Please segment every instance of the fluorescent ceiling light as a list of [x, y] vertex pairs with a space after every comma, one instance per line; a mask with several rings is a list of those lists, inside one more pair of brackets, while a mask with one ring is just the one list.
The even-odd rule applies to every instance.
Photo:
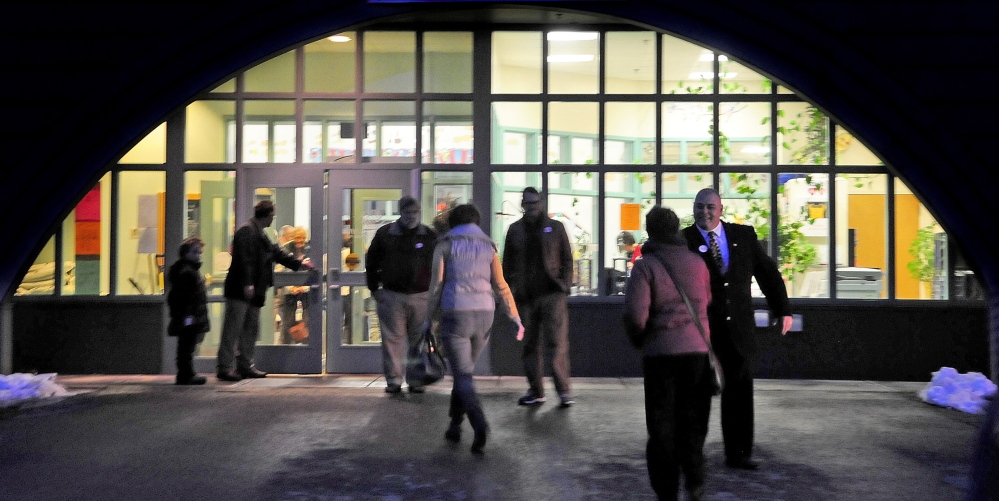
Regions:
[[567, 54], [563, 55], [550, 55], [546, 57], [547, 62], [588, 62], [594, 60], [594, 56], [589, 54]]
[[583, 32], [561, 31], [547, 33], [547, 41], [572, 41], [595, 40], [599, 37], [597, 32]]
[[[713, 53], [704, 53], [699, 56], [699, 61], [706, 62], [710, 62], [714, 60]], [[724, 62], [728, 60], [727, 56], [723, 55], [718, 56], [720, 62]]]
[[335, 35], [328, 37], [328, 39], [333, 42], [346, 42], [351, 41], [351, 38], [347, 36], [343, 35]]
[[[713, 72], [693, 72], [689, 74], [688, 78], [692, 80], [697, 80], [704, 79], [706, 80], [711, 79], [715, 76]], [[720, 74], [720, 78], [725, 79], [731, 79], [737, 76], [737, 72], [726, 72]]]
[[745, 153], [760, 154], [769, 153], [771, 149], [767, 146], [748, 146], [741, 149], [740, 152]]

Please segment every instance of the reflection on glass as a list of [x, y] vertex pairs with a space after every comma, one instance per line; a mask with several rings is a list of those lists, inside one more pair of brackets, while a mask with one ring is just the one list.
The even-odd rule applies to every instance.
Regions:
[[117, 249], [117, 292], [122, 295], [145, 294], [161, 294], [164, 289], [164, 212], [166, 174], [161, 171], [125, 171], [119, 173], [117, 215], [118, 236]]
[[948, 299], [947, 253], [948, 248], [946, 235], [940, 225], [905, 183], [895, 178], [895, 191], [895, 289], [896, 297], [900, 299]]
[[447, 164], [471, 164], [473, 159], [473, 148], [472, 107], [471, 102], [449, 102], [435, 101], [424, 103], [422, 134], [422, 161], [426, 163]]
[[791, 297], [829, 297], [829, 249], [831, 242], [829, 211], [829, 180], [827, 174], [782, 173], [778, 177], [778, 263]]
[[378, 162], [413, 162], [416, 152], [415, 103], [411, 101], [366, 101], [364, 105], [364, 120], [366, 124], [366, 134], [362, 142], [363, 154], [367, 161]]
[[356, 32], [343, 32], [306, 45], [304, 49], [304, 83], [306, 92], [354, 92], [355, 72]]
[[283, 54], [270, 59], [247, 70], [244, 75], [244, 86], [246, 92], [295, 92], [295, 49]]
[[552, 164], [573, 164], [577, 165], [594, 163], [596, 156], [596, 143], [599, 121], [599, 108], [598, 103], [573, 102], [551, 102], [549, 106], [549, 113], [548, 162]]
[[770, 164], [771, 153], [769, 144], [771, 127], [770, 123], [771, 109], [769, 103], [756, 103], [722, 102], [719, 109], [719, 127], [720, 147], [723, 164]]
[[234, 211], [235, 190], [234, 171], [186, 171], [185, 176], [186, 205], [185, 210], [185, 237], [198, 236], [204, 241], [202, 273], [204, 273], [209, 295], [223, 295], [224, 280], [231, 262], [230, 247], [236, 223]]
[[441, 235], [448, 230], [447, 219], [450, 209], [458, 205], [470, 202], [472, 193], [472, 173], [467, 171], [449, 172], [426, 172], [421, 173], [421, 189], [422, 223], [432, 227]]
[[778, 163], [800, 165], [828, 165], [830, 152], [829, 137], [829, 120], [823, 113], [813, 106], [806, 103], [780, 103], [777, 110], [778, 152]]
[[662, 164], [711, 164], [713, 160], [713, 106], [709, 103], [687, 102], [671, 102], [662, 104]]
[[495, 94], [540, 94], [542, 90], [542, 32], [509, 32], [497, 31], [492, 33], [492, 46], [491, 57], [492, 73], [491, 92]]
[[492, 106], [492, 114], [491, 123], [493, 124], [492, 163], [497, 164], [531, 165], [540, 163], [540, 141], [542, 112], [541, 103], [533, 102], [494, 102]]
[[234, 130], [227, 136], [226, 132], [230, 128], [235, 116], [235, 101], [210, 101], [202, 100], [190, 104], [186, 109], [185, 144], [185, 163], [219, 163], [226, 162], [231, 163], [235, 161], [235, 139]]
[[707, 49], [669, 35], [663, 35], [662, 72], [662, 94], [713, 94], [713, 53]]
[[376, 32], [370, 31], [364, 33], [363, 49], [364, 53], [364, 92], [415, 92], [415, 59], [416, 37], [414, 32]]
[[651, 164], [655, 163], [654, 143], [656, 131], [656, 109], [654, 103], [608, 102], [605, 106], [604, 120], [605, 128], [604, 164]]
[[547, 32], [548, 53], [547, 60], [549, 93], [576, 94], [596, 94], [599, 90], [599, 32], [562, 31]]
[[605, 59], [605, 94], [650, 94], [655, 92], [656, 68], [656, 35], [652, 32], [607, 32], [606, 36]]
[[472, 66], [472, 32], [425, 32], [423, 36], [423, 53], [424, 57], [423, 86], [423, 92], [471, 93], [472, 88], [472, 75], [474, 74]]
[[887, 174], [855, 174], [843, 173], [836, 176], [836, 248], [836, 297], [843, 299], [875, 299], [887, 297], [887, 278], [888, 252], [887, 231], [888, 219]]
[[310, 163], [330, 162], [335, 163], [352, 162], [354, 158], [355, 147], [356, 143], [354, 101], [343, 101], [309, 100], [304, 102], [304, 114], [302, 152], [303, 162]]

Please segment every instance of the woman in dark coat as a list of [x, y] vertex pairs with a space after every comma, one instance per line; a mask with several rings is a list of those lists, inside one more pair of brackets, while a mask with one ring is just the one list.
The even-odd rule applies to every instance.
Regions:
[[204, 339], [205, 333], [211, 330], [207, 307], [207, 296], [204, 278], [200, 270], [204, 242], [198, 237], [191, 237], [184, 240], [179, 247], [180, 259], [171, 266], [168, 273], [169, 290], [167, 300], [170, 312], [170, 321], [168, 327], [168, 335], [177, 337], [177, 353], [176, 360], [177, 368], [176, 385], [198, 385], [206, 383], [206, 378], [195, 373], [193, 366], [193, 356], [196, 346]]

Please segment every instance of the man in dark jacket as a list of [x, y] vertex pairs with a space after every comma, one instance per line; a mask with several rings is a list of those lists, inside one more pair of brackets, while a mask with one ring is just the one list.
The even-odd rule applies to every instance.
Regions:
[[751, 459], [754, 431], [753, 386], [756, 347], [754, 310], [751, 294], [751, 281], [755, 277], [773, 315], [780, 320], [782, 335], [790, 329], [792, 321], [786, 288], [775, 261], [764, 252], [752, 226], [727, 223], [720, 220], [723, 208], [718, 191], [707, 187], [696, 194], [693, 206], [695, 225], [687, 227], [682, 232], [689, 249], [703, 257], [710, 273], [712, 301], [708, 308], [709, 326], [713, 348], [723, 369], [725, 384], [721, 399], [721, 420], [726, 461], [726, 465], [735, 468], [754, 470], [759, 466]]
[[574, 403], [571, 392], [569, 356], [567, 298], [573, 281], [573, 262], [571, 246], [564, 225], [547, 216], [541, 194], [533, 186], [523, 189], [522, 205], [525, 216], [511, 225], [506, 236], [502, 261], [504, 274], [510, 286], [526, 330], [524, 335], [523, 360], [529, 387], [528, 393], [518, 400], [519, 405], [535, 405], [545, 402], [543, 382], [545, 347], [551, 347], [553, 380], [562, 406], [567, 407]]
[[198, 237], [191, 237], [184, 240], [179, 247], [179, 260], [169, 267], [168, 277], [169, 291], [167, 297], [170, 316], [168, 335], [177, 337], [176, 364], [177, 368], [176, 385], [200, 385], [206, 383], [206, 378], [195, 373], [193, 366], [193, 355], [197, 345], [204, 339], [204, 334], [210, 330], [210, 321], [207, 308], [207, 295], [204, 277], [200, 271], [204, 242]]
[[224, 283], [225, 311], [217, 361], [217, 378], [226, 381], [238, 381], [244, 378], [257, 378], [266, 377], [266, 373], [257, 369], [254, 364], [255, 344], [259, 334], [260, 311], [264, 304], [267, 289], [273, 286], [273, 269], [276, 262], [294, 270], [314, 268], [309, 261], [296, 259], [268, 238], [263, 230], [272, 224], [275, 216], [275, 204], [268, 200], [262, 200], [254, 208], [254, 217], [235, 232], [231, 249], [232, 261]]
[[420, 204], [414, 197], [404, 196], [399, 201], [400, 218], [396, 221], [383, 226], [377, 230], [369, 246], [365, 260], [367, 284], [376, 301], [382, 343], [383, 363], [387, 393], [399, 393], [404, 378], [408, 384], [410, 392], [421, 393], [425, 390], [418, 374], [413, 371], [413, 363], [419, 359], [420, 342], [422, 338], [421, 327], [427, 319], [428, 299], [432, 260], [437, 234], [434, 230], [420, 222]]

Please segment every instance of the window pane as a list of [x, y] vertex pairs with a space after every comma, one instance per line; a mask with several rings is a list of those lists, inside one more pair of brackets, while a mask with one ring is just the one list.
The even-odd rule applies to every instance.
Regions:
[[770, 94], [772, 89], [772, 82], [766, 77], [737, 62], [731, 60], [723, 55], [719, 55], [719, 69], [721, 92], [723, 94]]
[[355, 88], [355, 81], [356, 65], [355, 61], [356, 45], [356, 34], [352, 32], [344, 32], [336, 35], [313, 42], [304, 47], [304, 79], [306, 92], [353, 92]]
[[244, 75], [244, 86], [246, 92], [295, 92], [295, 50], [292, 50], [262, 63], [246, 71]]
[[827, 117], [816, 108], [806, 103], [779, 103], [777, 112], [778, 128], [778, 163], [798, 165], [829, 165], [829, 122]]
[[472, 77], [474, 73], [472, 66], [472, 32], [425, 32], [423, 46], [424, 53], [423, 92], [430, 92], [468, 93], [472, 92]]
[[896, 299], [947, 299], [947, 242], [946, 235], [938, 223], [903, 181], [895, 179], [895, 283]]
[[887, 219], [887, 176], [883, 174], [838, 174], [836, 178], [836, 297], [846, 299], [875, 299], [887, 297], [886, 274], [888, 260]]
[[770, 164], [771, 153], [769, 144], [771, 127], [770, 122], [771, 108], [769, 103], [754, 103], [722, 102], [719, 111], [720, 147], [723, 164]]
[[655, 205], [656, 189], [654, 173], [605, 173], [604, 238], [603, 244], [604, 260], [603, 267], [606, 279], [605, 295], [618, 295], [624, 293], [624, 285], [636, 255], [636, 249], [646, 238], [644, 219], [649, 209]]
[[141, 294], [162, 294], [164, 287], [164, 208], [166, 176], [164, 172], [146, 172], [127, 171], [119, 173], [117, 208], [117, 290], [118, 294], [126, 295]]
[[491, 91], [495, 94], [539, 94], [542, 90], [542, 32], [506, 32], [498, 31], [492, 33], [492, 74]]
[[424, 105], [422, 135], [422, 158], [424, 163], [449, 164], [471, 164], [473, 159], [473, 149], [472, 106], [471, 102], [426, 102]]
[[662, 105], [662, 164], [711, 164], [713, 160], [713, 110], [712, 104], [708, 103], [669, 102]]
[[836, 125], [835, 130], [835, 140], [834, 140], [836, 155], [836, 165], [883, 165], [883, 162], [870, 150], [850, 133], [841, 127]]
[[235, 171], [186, 171], [185, 176], [185, 190], [186, 198], [185, 237], [198, 236], [205, 242], [202, 271], [205, 275], [209, 295], [221, 295], [223, 291], [223, 283], [231, 261], [230, 247], [234, 230], [237, 225], [234, 212], [235, 189], [234, 179]]
[[[549, 106], [549, 142], [548, 147], [549, 155], [548, 162], [555, 164], [559, 163], [568, 164], [588, 164], [593, 163], [596, 157], [595, 143], [597, 136], [599, 120], [599, 108], [597, 103], [553, 102]], [[553, 149], [552, 136], [561, 138], [557, 149]]]
[[246, 101], [244, 105], [245, 122], [243, 128], [243, 163], [263, 163], [270, 162], [289, 163], [294, 162], [294, 157], [296, 145], [295, 132], [295, 102], [286, 100]]
[[654, 103], [630, 103], [610, 102], [605, 105], [605, 143], [604, 164], [655, 164], [655, 152], [654, 148], [656, 129], [656, 109]]
[[232, 163], [235, 159], [231, 153], [227, 154], [227, 148], [234, 148], [234, 143], [231, 139], [227, 141], [227, 126], [235, 118], [235, 101], [197, 101], [186, 107], [185, 148], [185, 162], [190, 163]]
[[[311, 226], [311, 187], [282, 187], [278, 188], [256, 188], [254, 203], [264, 200], [272, 200], [277, 207], [273, 224], [263, 230], [269, 239], [282, 247], [284, 251], [293, 254], [299, 259], [309, 259], [318, 263], [321, 258], [321, 233], [317, 234], [314, 242]], [[315, 302], [318, 298], [305, 283], [306, 279], [300, 276], [295, 285], [270, 287], [262, 310], [265, 314], [260, 321], [259, 344], [303, 344], [300, 340], [293, 338], [290, 329], [294, 326], [305, 322], [307, 332], [319, 332], [319, 326], [309, 321], [315, 318], [310, 309], [319, 305]], [[276, 274], [292, 272], [279, 263], [275, 268]], [[307, 338], [306, 342], [317, 340], [318, 336]], [[271, 312], [269, 319], [265, 312]]]
[[119, 160], [118, 164], [162, 164], [166, 162], [166, 123], [162, 123], [148, 134], [133, 147]]
[[415, 92], [415, 54], [416, 40], [414, 32], [364, 32], [364, 92]]
[[374, 162], [413, 162], [416, 154], [415, 104], [411, 101], [366, 101], [364, 105], [364, 121], [366, 125], [366, 135], [363, 141], [363, 156]]
[[[770, 174], [760, 173], [721, 173], [720, 179], [721, 185], [720, 191], [723, 205], [723, 220], [740, 224], [750, 225], [754, 227], [758, 238], [765, 252], [771, 254], [770, 243], [770, 230], [772, 222], [770, 207]], [[762, 293], [758, 288], [754, 279], [752, 283], [752, 293], [754, 297], [763, 297]]]
[[536, 172], [494, 172], [491, 176], [491, 208], [489, 212], [494, 217], [491, 227], [491, 239], [497, 243], [500, 255], [502, 256], [506, 233], [510, 225], [522, 217], [523, 213], [521, 209], [522, 190], [529, 186], [538, 187], [542, 185], [541, 173]]
[[664, 172], [662, 176], [662, 205], [671, 209], [677, 214], [681, 222], [680, 227], [683, 228], [694, 224], [693, 217], [693, 201], [698, 191], [704, 188], [712, 187], [712, 174], [706, 173]]
[[548, 71], [548, 93], [589, 94], [596, 94], [599, 90], [599, 33], [595, 32], [556, 31], [547, 33], [548, 49], [547, 63]]
[[669, 35], [663, 35], [662, 76], [662, 94], [713, 94], [713, 82], [711, 76], [713, 72], [713, 53], [702, 47]]
[[67, 262], [60, 270], [56, 270], [55, 236], [52, 236], [37, 256], [23, 278], [14, 295], [53, 295], [56, 287], [56, 272], [61, 277], [66, 275], [66, 269], [71, 271], [71, 263]]
[[442, 234], [448, 230], [447, 219], [450, 210], [457, 205], [471, 202], [472, 196], [472, 172], [425, 172], [421, 173], [422, 215], [422, 222], [432, 227]]
[[596, 295], [598, 291], [598, 277], [599, 269], [597, 265], [598, 247], [596, 238], [598, 200], [597, 193], [597, 180], [590, 172], [553, 172], [548, 175], [549, 182], [548, 211], [552, 218], [563, 223], [568, 234], [573, 252], [574, 266], [574, 282], [571, 295]]
[[110, 247], [111, 173], [104, 175], [98, 183], [92, 187], [64, 221], [62, 229], [62, 258], [65, 264], [63, 274], [65, 278], [62, 293], [66, 295], [106, 295], [110, 293]]
[[235, 77], [223, 83], [214, 89], [209, 92], [214, 93], [234, 93], [236, 89], [235, 85], [236, 81]]
[[492, 108], [493, 150], [491, 164], [540, 164], [540, 158], [539, 154], [542, 112], [541, 103], [531, 102], [494, 102]]
[[605, 85], [605, 93], [612, 94], [650, 94], [655, 92], [656, 66], [656, 35], [652, 32], [607, 32], [606, 36]]
[[197, 345], [197, 350], [194, 356], [203, 357], [216, 357], [219, 346], [221, 333], [224, 317], [224, 302], [208, 302], [208, 310], [211, 328], [210, 332], [206, 333], [204, 340]]
[[778, 202], [779, 222], [778, 233], [778, 263], [792, 297], [829, 297], [829, 246], [831, 241], [829, 221], [829, 190], [827, 174], [779, 173]]
[[353, 101], [326, 101], [310, 100], [304, 102], [303, 145], [302, 157], [304, 162], [310, 163], [329, 162], [352, 162], [355, 149], [355, 114]]

